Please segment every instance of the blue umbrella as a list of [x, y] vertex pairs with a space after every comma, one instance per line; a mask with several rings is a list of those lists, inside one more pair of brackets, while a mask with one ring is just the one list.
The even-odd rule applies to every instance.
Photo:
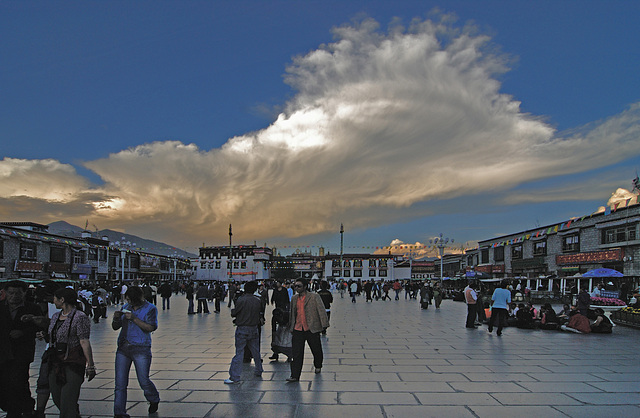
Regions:
[[603, 268], [591, 270], [587, 272], [582, 275], [583, 278], [587, 277], [600, 278], [623, 277], [623, 274], [613, 269]]

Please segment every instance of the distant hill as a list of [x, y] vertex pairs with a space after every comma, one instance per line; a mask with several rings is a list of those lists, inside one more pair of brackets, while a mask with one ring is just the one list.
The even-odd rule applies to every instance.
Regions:
[[[168, 244], [142, 238], [134, 235], [107, 229], [97, 231], [89, 229], [94, 238], [100, 238], [106, 236], [111, 244], [115, 246], [115, 243], [124, 241], [132, 243], [132, 249], [137, 249], [144, 252], [161, 255], [170, 256], [174, 254], [185, 257], [197, 257], [197, 254], [190, 253], [181, 249]], [[48, 225], [50, 233], [65, 236], [72, 238], [80, 238], [82, 233], [85, 229], [68, 223], [64, 221], [56, 221]]]

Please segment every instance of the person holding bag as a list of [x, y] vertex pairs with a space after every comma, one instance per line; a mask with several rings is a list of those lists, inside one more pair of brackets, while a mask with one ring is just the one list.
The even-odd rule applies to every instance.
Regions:
[[60, 418], [74, 418], [78, 416], [78, 402], [80, 391], [85, 375], [90, 382], [95, 377], [96, 373], [90, 342], [90, 320], [83, 312], [77, 309], [77, 293], [71, 288], [62, 288], [55, 291], [53, 300], [56, 307], [62, 310], [53, 314], [49, 327], [50, 347], [46, 356], [49, 366], [49, 382], [51, 394], [54, 402], [60, 411]]

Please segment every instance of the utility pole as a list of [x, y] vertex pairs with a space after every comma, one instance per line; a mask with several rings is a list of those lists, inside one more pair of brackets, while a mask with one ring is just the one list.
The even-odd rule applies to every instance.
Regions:
[[344, 228], [342, 223], [341, 222], [340, 233], [341, 237], [340, 246], [340, 278], [342, 281], [343, 277], [343, 242]]
[[230, 244], [229, 252], [230, 250], [229, 257], [230, 262], [229, 267], [230, 265], [229, 272], [229, 280], [233, 280], [233, 258], [232, 233], [232, 226], [230, 223], [229, 228], [229, 246]]

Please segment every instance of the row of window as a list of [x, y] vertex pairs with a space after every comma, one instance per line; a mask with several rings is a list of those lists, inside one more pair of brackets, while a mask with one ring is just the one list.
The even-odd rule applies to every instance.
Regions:
[[[202, 254], [202, 258], [219, 259], [223, 257], [227, 258], [229, 257], [229, 253], [228, 251], [226, 252], [220, 252], [214, 253]], [[247, 254], [246, 252], [242, 252], [240, 253], [234, 252], [232, 258], [236, 258], [245, 259], [247, 258]]]
[[[332, 270], [332, 277], [342, 277], [347, 278], [351, 277], [351, 270], [343, 270], [341, 275], [341, 270]], [[381, 270], [369, 269], [369, 277], [387, 277], [387, 270]], [[363, 277], [363, 271], [359, 269], [355, 269], [357, 270], [353, 270], [353, 277]]]
[[[613, 244], [637, 240], [637, 224], [633, 224], [604, 229], [601, 232], [601, 244]], [[562, 237], [562, 251], [565, 253], [574, 253], [580, 251], [580, 236], [577, 234], [573, 234]], [[547, 256], [547, 244], [546, 240], [533, 242], [533, 256]], [[522, 244], [515, 244], [511, 246], [511, 259], [523, 259], [523, 248]], [[494, 261], [499, 262], [504, 260], [504, 247], [494, 247]], [[482, 249], [480, 256], [482, 265], [489, 263], [489, 249]]]
[[[201, 265], [201, 269], [221, 269], [221, 261], [216, 261], [213, 263], [201, 262], [200, 267]], [[233, 264], [233, 269], [246, 269], [247, 267], [247, 262], [245, 261], [237, 262], [239, 261], [234, 261]], [[231, 269], [231, 262], [227, 260], [227, 270]]]
[[[381, 268], [387, 267], [388, 260], [384, 259], [378, 260], [373, 259], [368, 259], [368, 268], [383, 267]], [[343, 268], [351, 268], [352, 264], [354, 268], [363, 268], [363, 260], [343, 260]], [[332, 268], [340, 268], [340, 260], [335, 258], [332, 262]]]

